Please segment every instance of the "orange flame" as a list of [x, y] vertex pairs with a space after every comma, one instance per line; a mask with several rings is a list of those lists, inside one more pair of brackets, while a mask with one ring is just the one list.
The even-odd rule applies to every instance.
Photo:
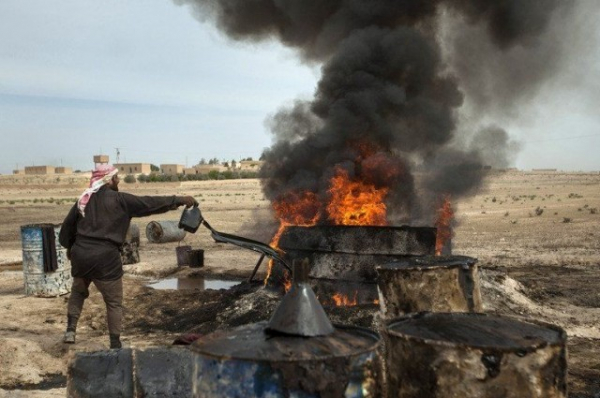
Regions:
[[357, 293], [355, 290], [353, 298], [351, 298], [341, 293], [337, 293], [332, 296], [332, 298], [336, 306], [355, 306], [358, 304], [357, 295], [358, 291]]
[[[304, 191], [297, 193], [289, 193], [279, 200], [273, 203], [273, 209], [280, 222], [280, 227], [269, 244], [273, 247], [278, 248], [280, 238], [287, 227], [292, 225], [305, 226], [311, 226], [316, 224], [320, 216], [319, 210], [320, 204], [314, 192]], [[264, 280], [265, 287], [272, 272], [273, 260], [269, 260], [267, 274]], [[283, 281], [286, 293], [291, 287], [291, 283], [290, 276], [286, 274], [286, 279]]]
[[441, 255], [444, 247], [451, 238], [452, 236], [452, 222], [454, 214], [451, 204], [450, 197], [446, 196], [442, 205], [442, 206], [438, 211], [438, 218], [435, 225], [437, 229], [435, 251], [437, 256]]
[[[400, 172], [387, 162], [387, 158], [383, 155], [377, 156], [371, 154], [377, 149], [367, 145], [358, 145], [361, 154], [357, 160], [364, 175], [351, 179], [347, 171], [338, 166], [335, 171], [335, 175], [331, 178], [329, 190], [330, 198], [329, 203], [322, 203], [314, 192], [306, 191], [290, 192], [273, 202], [273, 209], [280, 222], [278, 230], [269, 244], [278, 249], [280, 238], [288, 226], [312, 226], [327, 218], [328, 222], [334, 225], [360, 225], [383, 226], [387, 225], [387, 207], [384, 202], [390, 188], [378, 188], [368, 180], [375, 175], [380, 176], [384, 173], [387, 180], [392, 180]], [[273, 261], [268, 264], [267, 274], [264, 283], [266, 284], [272, 273]], [[287, 274], [287, 278], [284, 282], [287, 291], [292, 286]]]
[[377, 189], [374, 185], [368, 184], [362, 181], [352, 181], [345, 170], [338, 168], [335, 176], [330, 180], [331, 185], [329, 191], [331, 195], [331, 200], [326, 209], [329, 216], [329, 220], [338, 225], [373, 225], [382, 226], [387, 225], [386, 214], [387, 209], [384, 200], [389, 190], [388, 188], [381, 188]]

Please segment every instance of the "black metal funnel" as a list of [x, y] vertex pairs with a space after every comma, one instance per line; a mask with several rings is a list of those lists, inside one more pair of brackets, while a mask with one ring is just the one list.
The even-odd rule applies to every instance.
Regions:
[[279, 305], [276, 309], [271, 318], [265, 332], [271, 334], [281, 334], [310, 337], [328, 335], [334, 333], [334, 328], [308, 282], [308, 276], [310, 267], [307, 259], [301, 261], [297, 260], [293, 262], [293, 281], [292, 286]]

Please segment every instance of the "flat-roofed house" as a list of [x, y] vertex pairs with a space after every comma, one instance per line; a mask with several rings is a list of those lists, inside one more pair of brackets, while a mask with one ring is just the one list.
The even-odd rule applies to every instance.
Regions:
[[237, 165], [240, 171], [253, 171], [258, 172], [264, 163], [264, 161], [257, 160], [247, 161], [243, 160], [239, 162], [238, 161]]
[[44, 165], [42, 166], [26, 166], [25, 169], [25, 174], [30, 175], [43, 175], [54, 174], [55, 172], [55, 167], [53, 166]]
[[151, 174], [151, 165], [148, 163], [119, 163], [112, 166], [116, 167], [119, 171], [119, 173], [126, 174]]
[[177, 175], [182, 174], [184, 170], [184, 166], [183, 165], [173, 164], [160, 164], [160, 172], [166, 175]]

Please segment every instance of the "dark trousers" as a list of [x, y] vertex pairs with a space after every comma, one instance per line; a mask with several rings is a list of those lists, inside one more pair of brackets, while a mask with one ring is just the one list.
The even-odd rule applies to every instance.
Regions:
[[89, 296], [89, 286], [92, 281], [102, 295], [107, 309], [107, 320], [109, 333], [120, 335], [122, 326], [122, 315], [123, 289], [122, 278], [110, 281], [94, 280], [83, 278], [74, 277], [71, 293], [68, 303], [68, 316], [73, 318], [75, 322], [79, 319], [85, 299]]

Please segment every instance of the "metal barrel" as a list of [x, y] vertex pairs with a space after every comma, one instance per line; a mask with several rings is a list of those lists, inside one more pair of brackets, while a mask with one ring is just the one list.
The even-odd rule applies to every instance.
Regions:
[[[72, 282], [70, 261], [67, 259], [66, 250], [60, 245], [58, 237], [61, 225], [45, 224], [33, 224], [21, 226], [22, 253], [25, 291], [26, 296], [33, 295], [41, 297], [53, 297], [69, 293]], [[49, 227], [53, 227], [55, 236], [55, 246], [58, 268], [52, 272], [44, 272], [44, 257], [42, 235], [42, 228]]]
[[406, 259], [401, 259], [376, 266], [381, 312], [385, 319], [393, 319], [408, 313], [426, 312], [482, 312], [483, 308], [480, 290], [477, 260], [471, 257], [454, 255], [448, 256], [423, 256]]
[[387, 322], [382, 332], [386, 345], [385, 356], [387, 397], [418, 398], [467, 397], [494, 398], [498, 397], [513, 398], [527, 397], [534, 398], [567, 398], [566, 333], [559, 327], [538, 321], [475, 313], [457, 313], [428, 313], [412, 314]]
[[135, 264], [140, 262], [139, 252], [140, 236], [140, 231], [138, 226], [134, 224], [130, 224], [126, 234], [125, 240], [121, 248], [121, 257], [123, 265], [131, 264]]
[[217, 331], [195, 342], [191, 348], [196, 354], [195, 375], [193, 379], [194, 398], [215, 397], [291, 397], [314, 398], [325, 396], [355, 398], [378, 396], [377, 369], [378, 362], [377, 349], [380, 339], [378, 334], [363, 328], [337, 326], [331, 335], [306, 338], [297, 336], [269, 335], [264, 332], [266, 321], [241, 327], [228, 331]]
[[176, 254], [177, 262], [178, 266], [185, 266], [190, 265], [190, 258], [189, 253], [191, 250], [191, 246], [187, 245], [183, 245], [185, 246], [180, 246], [176, 247]]
[[193, 249], [188, 252], [189, 262], [189, 266], [198, 268], [199, 267], [203, 267], [204, 265], [204, 250], [200, 249]]
[[148, 240], [152, 243], [158, 243], [177, 242], [182, 240], [185, 236], [186, 232], [178, 227], [178, 221], [152, 221], [146, 225], [146, 236]]
[[[396, 260], [409, 257], [435, 254], [436, 229], [431, 227], [391, 226], [289, 226], [284, 230], [278, 243], [279, 247], [285, 254], [285, 258], [289, 264], [298, 259], [308, 258], [311, 268], [310, 274], [311, 278], [372, 283], [376, 282], [377, 276], [374, 266]], [[268, 282], [270, 286], [276, 285], [286, 279], [282, 267], [273, 267]]]
[[139, 245], [140, 241], [140, 230], [139, 228], [136, 224], [130, 223], [129, 227], [126, 234], [125, 242], [130, 243], [135, 243]]

